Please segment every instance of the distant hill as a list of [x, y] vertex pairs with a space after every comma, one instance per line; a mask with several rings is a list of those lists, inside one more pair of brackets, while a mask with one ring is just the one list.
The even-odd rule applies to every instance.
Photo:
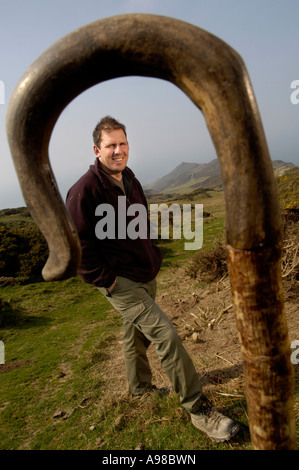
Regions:
[[145, 185], [145, 189], [152, 189], [155, 191], [162, 192], [166, 189], [173, 187], [179, 183], [179, 185], [184, 184], [190, 180], [190, 176], [195, 169], [203, 165], [195, 163], [188, 163], [184, 162], [179, 165], [172, 171], [168, 174], [157, 180], [153, 183], [146, 186]]
[[[170, 194], [175, 193], [179, 194], [183, 192], [193, 191], [200, 188], [211, 188], [216, 189], [222, 187], [222, 181], [220, 171], [220, 167], [218, 159], [215, 159], [210, 162], [205, 164], [200, 164], [184, 162], [179, 165], [172, 171], [168, 174], [145, 186], [144, 189], [147, 194], [152, 194], [156, 192]], [[276, 160], [272, 162], [275, 176], [281, 176], [288, 170], [297, 168], [294, 164], [284, 162], [280, 160]]]

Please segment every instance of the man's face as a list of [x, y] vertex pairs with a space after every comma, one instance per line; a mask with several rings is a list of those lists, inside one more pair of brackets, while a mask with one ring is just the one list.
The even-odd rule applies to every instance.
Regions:
[[102, 138], [100, 148], [94, 146], [94, 151], [97, 156], [102, 164], [109, 170], [112, 175], [118, 175], [123, 171], [127, 164], [129, 153], [129, 145], [126, 138], [125, 134], [122, 129], [118, 129], [108, 132], [102, 131]]

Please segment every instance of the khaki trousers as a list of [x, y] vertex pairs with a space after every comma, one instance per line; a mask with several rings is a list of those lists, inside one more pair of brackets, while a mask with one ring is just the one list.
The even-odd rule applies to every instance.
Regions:
[[156, 280], [145, 283], [136, 282], [117, 275], [117, 281], [110, 294], [105, 288], [97, 288], [104, 294], [115, 309], [122, 315], [124, 335], [123, 347], [125, 363], [130, 392], [134, 395], [139, 395], [151, 388], [152, 375], [146, 353], [149, 346], [153, 341], [162, 365], [172, 384], [175, 391], [179, 394], [181, 405], [190, 412], [196, 412], [202, 392], [200, 381], [193, 364], [180, 339], [172, 323], [155, 302], [156, 290]]

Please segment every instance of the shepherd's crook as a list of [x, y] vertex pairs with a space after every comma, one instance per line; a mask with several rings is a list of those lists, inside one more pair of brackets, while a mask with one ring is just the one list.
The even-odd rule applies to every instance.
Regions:
[[34, 219], [47, 240], [50, 252], [49, 258], [43, 270], [45, 280], [61, 279], [73, 275], [80, 260], [80, 246], [77, 234], [60, 195], [49, 163], [48, 152], [49, 141], [54, 125], [65, 106], [84, 90], [105, 80], [123, 76], [147, 76], [168, 80], [182, 89], [203, 113], [219, 158], [225, 195], [227, 244], [231, 285], [237, 325], [242, 349], [251, 437], [254, 449], [295, 449], [293, 401], [293, 375], [286, 321], [284, 313], [280, 270], [281, 250], [281, 226], [279, 206], [272, 166], [255, 98], [245, 66], [239, 55], [220, 39], [199, 28], [183, 22], [165, 17], [138, 14], [114, 17], [94, 22], [75, 31], [58, 41], [37, 59], [20, 80], [9, 102], [7, 121], [7, 132], [11, 151], [25, 200]]

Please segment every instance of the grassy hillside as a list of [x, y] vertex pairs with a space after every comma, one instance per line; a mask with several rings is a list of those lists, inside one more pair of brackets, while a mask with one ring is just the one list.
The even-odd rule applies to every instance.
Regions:
[[[114, 450], [120, 449], [173, 450], [216, 450], [251, 449], [239, 347], [230, 303], [228, 279], [224, 276], [212, 282], [205, 282], [187, 273], [186, 266], [193, 261], [195, 254], [183, 250], [183, 240], [170, 240], [160, 243], [164, 256], [163, 266], [158, 278], [158, 301], [172, 319], [193, 359], [204, 385], [206, 393], [218, 409], [239, 422], [241, 430], [231, 443], [215, 444], [192, 426], [188, 414], [181, 408], [177, 394], [162, 396], [150, 393], [139, 399], [128, 396], [122, 353], [122, 332], [121, 319], [96, 289], [83, 283], [76, 277], [60, 282], [30, 282], [2, 287], [0, 293], [0, 339], [5, 345], [5, 364], [0, 365], [0, 450], [28, 449], [37, 450], [91, 449]], [[225, 212], [222, 191], [209, 191], [183, 195], [168, 201], [203, 203], [205, 212], [203, 252], [207, 252], [224, 239]], [[278, 180], [282, 208], [298, 206], [298, 172]], [[17, 226], [31, 220], [26, 210], [12, 213], [0, 211], [0, 226]], [[167, 381], [157, 362], [154, 348], [150, 348], [149, 353], [155, 384], [164, 385]], [[294, 297], [290, 285], [287, 293], [291, 300], [289, 306], [292, 335], [297, 335]], [[212, 329], [209, 325], [221, 315], [221, 321]], [[297, 380], [296, 409], [298, 414], [299, 389]], [[201, 338], [193, 342], [191, 336], [195, 333]]]
[[[215, 159], [210, 162], [204, 164], [182, 163], [176, 167], [173, 171], [150, 184], [145, 186], [145, 190], [152, 194], [156, 192], [172, 195], [180, 194], [190, 192], [197, 189], [204, 188], [222, 189], [223, 185], [220, 171], [220, 167], [218, 159]], [[275, 178], [281, 177], [290, 171], [297, 170], [299, 169], [298, 167], [291, 163], [287, 163], [280, 160], [274, 160], [272, 164]]]
[[299, 167], [298, 169], [289, 171], [283, 175], [277, 178], [277, 184], [280, 203], [280, 206], [282, 210], [286, 209], [295, 208], [299, 209]]
[[[1, 288], [0, 337], [5, 346], [5, 364], [0, 366], [0, 449], [135, 449], [141, 444], [147, 449], [229, 449], [231, 444], [214, 444], [191, 425], [188, 414], [181, 409], [176, 394], [162, 397], [150, 394], [141, 399], [134, 399], [126, 393], [126, 383], [122, 353], [122, 334], [121, 319], [109, 306], [108, 302], [93, 288], [83, 283], [77, 277], [61, 282], [38, 282], [21, 285], [8, 285]], [[164, 261], [160, 276], [172, 276], [170, 271], [193, 255], [183, 250], [181, 240], [162, 242], [161, 247], [164, 253]], [[223, 233], [223, 212], [220, 208], [222, 195], [213, 191], [209, 197], [209, 210], [215, 207], [215, 215], [205, 225], [205, 244], [211, 244], [215, 235]], [[236, 445], [240, 448], [250, 448], [245, 413], [240, 419], [245, 423], [241, 438]], [[246, 408], [244, 397], [232, 403], [228, 400], [226, 407], [233, 412], [233, 408]], [[227, 400], [219, 395], [217, 404], [221, 407]], [[3, 217], [13, 217], [15, 222], [16, 214], [3, 214]], [[154, 379], [160, 386], [159, 374]], [[20, 214], [21, 221], [25, 214]]]

